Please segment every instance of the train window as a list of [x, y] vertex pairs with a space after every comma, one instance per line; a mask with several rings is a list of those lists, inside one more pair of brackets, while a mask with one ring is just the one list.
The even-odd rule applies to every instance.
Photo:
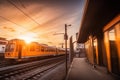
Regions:
[[46, 51], [49, 52], [49, 49]]
[[35, 46], [30, 46], [30, 51], [35, 51]]
[[15, 44], [11, 43], [6, 46], [6, 50], [4, 51], [13, 52], [15, 48]]
[[41, 48], [41, 51], [44, 52], [44, 48]]
[[6, 42], [0, 42], [0, 44], [6, 44]]
[[53, 50], [50, 51], [53, 52]]

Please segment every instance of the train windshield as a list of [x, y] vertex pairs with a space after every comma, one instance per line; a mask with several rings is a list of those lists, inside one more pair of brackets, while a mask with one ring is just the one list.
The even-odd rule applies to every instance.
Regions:
[[6, 46], [6, 50], [4, 51], [9, 52], [13, 52], [15, 48], [15, 44], [11, 43]]

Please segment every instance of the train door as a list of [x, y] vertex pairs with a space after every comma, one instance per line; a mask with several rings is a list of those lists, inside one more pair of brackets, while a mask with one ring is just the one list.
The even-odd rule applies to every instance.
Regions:
[[22, 51], [22, 46], [21, 41], [18, 45], [18, 59], [21, 59]]
[[118, 58], [118, 54], [117, 49], [116, 42], [115, 29], [111, 29], [109, 32], [109, 43], [110, 47], [109, 45], [110, 50], [111, 64], [111, 69], [113, 73], [118, 74], [119, 74], [119, 67]]

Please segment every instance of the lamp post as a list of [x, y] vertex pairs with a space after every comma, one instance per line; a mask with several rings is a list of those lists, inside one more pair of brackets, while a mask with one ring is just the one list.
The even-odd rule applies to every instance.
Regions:
[[67, 31], [67, 26], [72, 26], [70, 25], [65, 24], [65, 32], [64, 36], [65, 44], [65, 48], [66, 60], [66, 76], [67, 74], [67, 70], [68, 72], [67, 65], [67, 42], [68, 38]]
[[67, 39], [68, 41], [67, 29], [68, 26], [72, 26], [70, 25], [65, 24], [65, 33], [56, 33], [52, 35], [57, 35], [64, 34], [65, 46], [65, 58], [66, 62], [65, 60], [66, 64], [65, 66], [66, 68], [66, 76], [67, 74], [67, 70], [68, 72], [67, 65]]

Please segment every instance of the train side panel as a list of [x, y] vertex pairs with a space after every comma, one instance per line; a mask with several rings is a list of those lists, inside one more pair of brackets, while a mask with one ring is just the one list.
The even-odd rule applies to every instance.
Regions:
[[44, 56], [55, 56], [65, 54], [65, 50], [63, 49], [61, 49], [54, 47], [46, 45], [43, 45], [36, 42], [34, 42], [27, 44], [22, 40], [17, 39], [13, 39], [12, 41], [11, 39], [7, 45], [5, 53], [5, 58], [8, 59], [12, 59], [21, 60], [27, 58], [27, 59], [30, 58], [34, 58]]

